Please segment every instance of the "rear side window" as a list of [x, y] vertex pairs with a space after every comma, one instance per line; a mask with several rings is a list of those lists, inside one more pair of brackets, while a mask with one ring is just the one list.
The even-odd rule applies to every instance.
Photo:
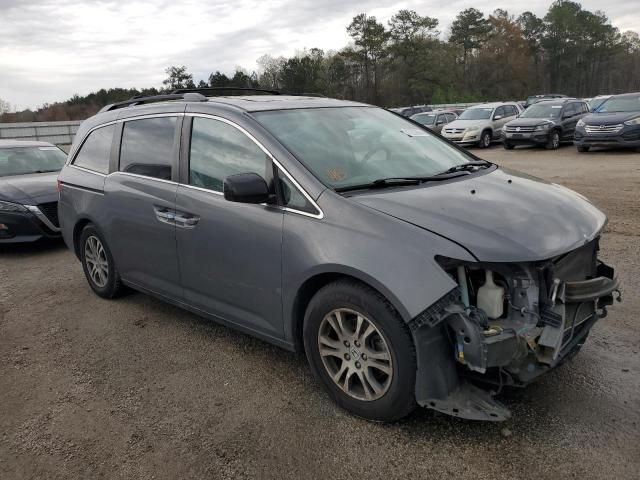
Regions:
[[177, 117], [159, 117], [125, 122], [123, 129], [120, 156], [120, 171], [135, 174], [171, 181], [174, 156], [174, 140], [176, 133]]
[[109, 164], [110, 154], [115, 127], [115, 125], [106, 126], [98, 128], [92, 131], [84, 142], [74, 160], [73, 165], [104, 174], [109, 174]]
[[195, 186], [212, 190], [222, 192], [224, 179], [228, 176], [241, 173], [255, 173], [265, 178], [266, 176], [267, 156], [249, 137], [235, 127], [220, 121], [206, 118], [196, 117], [193, 120], [190, 149], [189, 183]]

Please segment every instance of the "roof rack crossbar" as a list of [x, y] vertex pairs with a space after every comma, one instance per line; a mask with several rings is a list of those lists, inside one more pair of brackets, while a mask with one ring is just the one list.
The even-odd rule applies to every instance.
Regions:
[[115, 110], [124, 107], [156, 102], [172, 100], [201, 101], [206, 101], [206, 97], [196, 92], [190, 92], [176, 93], [147, 96], [135, 96], [127, 100], [107, 105], [101, 109], [99, 113]]
[[214, 94], [221, 92], [227, 91], [254, 92], [262, 93], [272, 95], [280, 95], [280, 92], [276, 90], [263, 89], [259, 88], [239, 87], [231, 87], [214, 87], [192, 88], [187, 88], [177, 89], [172, 92], [172, 94], [195, 93], [205, 94], [210, 93], [209, 97], [210, 96], [215, 96]]

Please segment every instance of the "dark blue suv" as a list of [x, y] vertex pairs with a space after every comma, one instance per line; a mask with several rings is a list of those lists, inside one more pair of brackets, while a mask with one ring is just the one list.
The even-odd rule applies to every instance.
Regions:
[[574, 142], [579, 152], [587, 152], [592, 147], [632, 147], [640, 147], [640, 92], [613, 96], [603, 103], [596, 111], [580, 120], [576, 126]]

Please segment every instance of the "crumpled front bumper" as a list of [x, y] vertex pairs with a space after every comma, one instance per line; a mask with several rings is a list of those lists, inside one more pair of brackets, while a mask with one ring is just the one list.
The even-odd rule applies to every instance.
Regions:
[[[507, 420], [510, 416], [509, 410], [492, 397], [503, 385], [524, 386], [565, 361], [579, 351], [593, 325], [607, 314], [607, 306], [622, 299], [619, 282], [612, 268], [597, 260], [589, 278], [576, 280], [585, 270], [573, 257], [549, 266], [541, 267], [535, 272], [541, 278], [536, 285], [521, 285], [523, 289], [514, 291], [524, 298], [524, 291], [534, 290], [540, 294], [540, 301], [535, 312], [522, 306], [521, 318], [531, 317], [533, 323], [519, 322], [510, 318], [483, 325], [477, 317], [479, 313], [462, 305], [459, 288], [454, 289], [412, 321], [411, 326], [415, 341], [418, 360], [418, 373], [416, 379], [416, 400], [421, 405], [451, 415], [469, 419], [494, 421]], [[585, 255], [591, 255], [596, 253], [587, 251]], [[513, 305], [516, 315], [518, 307]]]

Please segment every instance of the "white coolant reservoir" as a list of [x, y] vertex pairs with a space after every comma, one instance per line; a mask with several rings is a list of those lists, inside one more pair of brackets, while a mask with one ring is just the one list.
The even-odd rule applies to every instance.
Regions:
[[499, 318], [503, 314], [504, 288], [499, 286], [494, 283], [492, 271], [486, 269], [486, 282], [478, 289], [477, 300], [477, 307], [483, 310], [487, 314], [488, 318], [493, 319]]

